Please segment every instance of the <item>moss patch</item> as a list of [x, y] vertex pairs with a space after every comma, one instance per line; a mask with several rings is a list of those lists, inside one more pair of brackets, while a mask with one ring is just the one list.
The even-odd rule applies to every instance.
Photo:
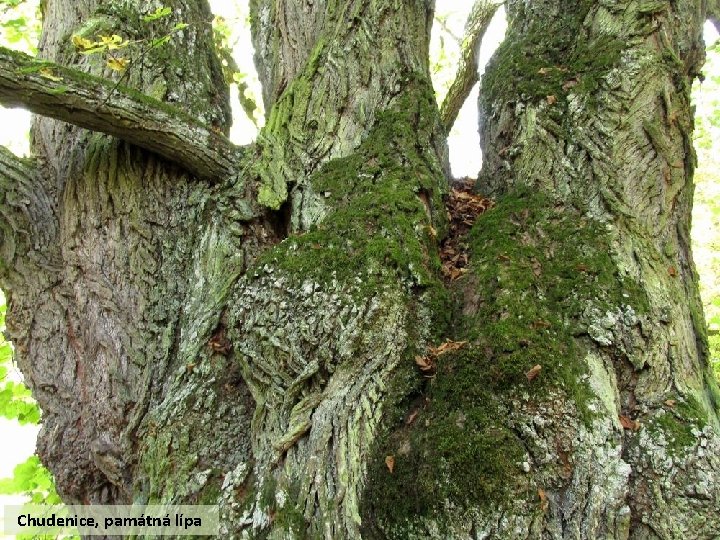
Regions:
[[537, 101], [543, 100], [552, 95], [558, 99], [559, 108], [563, 108], [564, 99], [568, 92], [590, 94], [596, 90], [605, 74], [619, 61], [621, 52], [628, 44], [616, 36], [597, 36], [592, 39], [586, 38], [582, 26], [596, 2], [583, 0], [576, 3], [563, 5], [559, 13], [540, 16], [536, 13], [528, 16], [529, 25], [525, 27], [526, 18], [522, 12], [517, 14], [507, 37], [498, 50], [484, 77], [482, 98], [489, 104], [496, 100], [518, 95], [524, 100]]
[[[519, 191], [501, 200], [494, 209], [481, 216], [471, 233], [472, 267], [475, 279], [483, 288], [479, 293], [481, 298], [466, 320], [466, 338], [477, 343], [492, 359], [490, 371], [495, 383], [506, 389], [527, 385], [531, 394], [543, 395], [549, 386], [562, 389], [573, 397], [581, 412], [592, 394], [586, 385], [578, 382], [586, 372], [580, 343], [587, 339], [595, 317], [630, 307], [636, 315], [648, 311], [648, 301], [644, 292], [635, 282], [619, 276], [610, 254], [612, 239], [605, 227], [579, 214], [576, 210], [554, 203], [545, 195], [528, 191]], [[540, 375], [528, 385], [526, 373], [537, 364], [543, 367]]]
[[687, 448], [694, 446], [699, 440], [693, 432], [701, 431], [707, 423], [707, 417], [703, 407], [695, 398], [689, 397], [684, 399], [678, 399], [676, 405], [672, 408], [667, 408], [648, 422], [648, 429], [651, 434], [657, 436], [662, 434], [666, 442], [669, 455], [685, 455]]
[[[610, 256], [612, 237], [603, 226], [537, 192], [517, 191], [498, 202], [495, 208], [481, 215], [470, 234], [471, 272], [457, 283], [464, 311], [455, 330], [455, 339], [469, 341], [464, 349], [438, 357], [436, 377], [420, 386], [400, 385], [391, 391], [400, 393], [386, 418], [387, 434], [380, 439], [370, 464], [362, 514], [367, 537], [404, 538], [424, 522], [451, 523], [468, 510], [482, 510], [527, 497], [530, 504], [537, 497], [531, 476], [521, 471], [527, 450], [512, 428], [512, 401], [517, 399], [540, 403], [552, 394], [574, 402], [579, 417], [588, 425], [594, 415], [587, 406], [594, 395], [586, 382], [583, 347], [590, 344], [589, 328], [594, 313], [603, 314], [630, 307], [639, 315], [647, 310], [647, 297], [637, 285], [620, 277]], [[538, 364], [543, 369], [529, 381], [528, 372]], [[391, 474], [384, 460], [393, 455], [394, 469]]]
[[410, 83], [408, 91], [392, 109], [382, 113], [369, 136], [352, 156], [331, 161], [310, 179], [314, 192], [323, 194], [332, 210], [321, 223], [306, 233], [290, 237], [261, 257], [249, 275], [263, 273], [266, 265], [287, 275], [298, 282], [313, 280], [320, 283], [338, 282], [350, 283], [364, 294], [383, 284], [400, 282], [409, 287], [441, 287], [438, 278], [440, 261], [437, 251], [438, 238], [443, 234], [445, 217], [442, 198], [445, 181], [440, 165], [429, 154], [437, 115], [435, 102], [428, 84]]
[[[507, 416], [492, 377], [487, 370], [488, 364], [483, 352], [475, 347], [442, 356], [435, 378], [427, 386], [425, 395], [411, 394], [394, 410], [395, 430], [383, 439], [369, 467], [367, 484], [362, 511], [365, 537], [403, 538], [423, 518], [441, 524], [451, 521], [453, 514], [469, 508], [486, 508], [524, 491], [525, 480], [521, 468], [525, 453], [522, 443], [505, 422]], [[394, 472], [389, 471], [385, 461], [388, 455], [394, 458]]]

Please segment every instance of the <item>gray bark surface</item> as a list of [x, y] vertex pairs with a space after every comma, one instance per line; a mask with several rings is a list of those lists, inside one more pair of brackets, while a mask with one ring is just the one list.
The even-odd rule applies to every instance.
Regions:
[[[481, 131], [485, 161], [479, 187], [496, 195], [495, 207], [481, 216], [465, 240], [471, 257], [464, 277], [444, 282], [439, 251], [448, 232], [446, 128], [434, 99], [427, 61], [433, 4], [424, 0], [324, 2], [252, 1], [252, 35], [268, 116], [257, 142], [241, 150], [228, 143], [228, 94], [212, 46], [209, 8], [204, 1], [173, 0], [171, 17], [149, 24], [141, 19], [161, 5], [156, 2], [46, 0], [40, 63], [0, 50], [0, 101], [35, 110], [32, 160], [23, 160], [0, 148], [0, 284], [9, 297], [8, 330], [21, 368], [44, 412], [38, 453], [54, 473], [59, 493], [69, 502], [220, 504], [224, 538], [573, 538], [654, 539], [718, 537], [720, 498], [720, 393], [708, 365], [706, 336], [688, 237], [694, 161], [689, 88], [702, 63], [703, 2], [581, 1], [508, 2], [509, 37], [492, 62], [481, 91]], [[135, 41], [164, 35], [178, 22], [189, 24], [162, 47], [134, 55], [121, 86], [101, 58], [78, 54], [69, 37], [117, 33]], [[432, 377], [417, 367], [431, 361]]]

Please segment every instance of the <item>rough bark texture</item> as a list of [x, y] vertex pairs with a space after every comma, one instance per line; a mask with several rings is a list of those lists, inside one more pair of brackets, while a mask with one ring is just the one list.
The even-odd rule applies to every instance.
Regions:
[[[230, 246], [232, 235], [212, 232], [223, 227], [213, 215], [218, 202], [211, 189], [172, 164], [117, 139], [44, 118], [37, 118], [32, 132], [38, 167], [21, 182], [6, 184], [5, 197], [19, 210], [4, 223], [3, 246], [17, 246], [4, 257], [3, 285], [9, 300], [8, 324], [20, 364], [44, 411], [43, 428], [38, 445], [40, 455], [54, 473], [60, 493], [71, 502], [124, 502], [146, 498], [144, 484], [137, 485], [138, 449], [146, 413], [163, 398], [168, 377], [177, 370], [182, 336], [204, 324], [203, 311], [213, 306], [189, 307], [188, 282], [197, 283], [192, 274], [212, 250], [226, 273], [240, 272], [244, 250], [252, 250], [253, 242]], [[138, 90], [162, 100], [177, 103], [200, 124], [227, 125], [226, 90], [211, 52], [210, 13], [202, 4], [175, 2], [176, 18], [151, 25], [140, 18], [160, 5], [153, 3], [49, 2], [44, 3], [45, 25], [40, 49], [42, 58], [111, 78], [103, 59], [78, 55], [69, 36], [120, 33], [131, 40], [158, 36], [180, 19], [191, 25], [166, 46], [136, 59], [128, 82]], [[230, 423], [236, 430], [242, 422], [213, 410], [218, 419], [212, 433]], [[250, 417], [243, 398], [227, 405], [229, 412]], [[231, 461], [242, 446], [225, 439], [223, 457]], [[24, 215], [30, 225], [17, 220]]]
[[[257, 141], [211, 184], [190, 164], [132, 138], [142, 123], [117, 131], [56, 113], [56, 117], [114, 134], [115, 138], [43, 117], [35, 121], [33, 162], [0, 150], [2, 286], [9, 298], [8, 324], [18, 361], [45, 413], [39, 449], [65, 499], [72, 502], [219, 503], [224, 536], [242, 538], [713, 538], [718, 532], [720, 453], [717, 387], [707, 365], [707, 349], [688, 238], [693, 164], [689, 86], [702, 61], [702, 2], [509, 2], [510, 33], [486, 77], [481, 102], [486, 163], [480, 183], [499, 198], [470, 234], [471, 270], [451, 285], [441, 280], [438, 244], [447, 232], [445, 134], [429, 80], [427, 58], [432, 2], [415, 0], [301, 2], [258, 0], [251, 3], [253, 32], [269, 118]], [[172, 17], [148, 25], [141, 19], [160, 3], [46, 0], [42, 53], [44, 59], [110, 79], [102, 60], [76, 54], [69, 36], [121, 33], [132, 39], [162, 35], [178, 21], [190, 24], [163, 47], [134, 57], [126, 86], [167, 104], [158, 107], [124, 89], [111, 103], [128, 122], [140, 101], [160, 114], [171, 104], [193, 118], [163, 131], [162, 138], [194, 125], [216, 135], [227, 130], [227, 93], [211, 45], [208, 8], [203, 1], [174, 0]], [[421, 377], [415, 360], [447, 337], [467, 343], [436, 359], [433, 379]], [[9, 102], [33, 103], [5, 90]]]
[[[496, 533], [505, 538], [504, 530], [532, 530], [531, 522], [547, 535], [634, 538], [712, 538], [720, 532], [715, 510], [720, 502], [718, 448], [718, 389], [707, 362], [706, 337], [689, 242], [689, 222], [695, 157], [691, 143], [692, 113], [689, 101], [690, 86], [703, 61], [702, 14], [700, 2], [578, 2], [571, 10], [565, 2], [509, 2], [510, 35], [491, 63], [481, 91], [481, 131], [485, 160], [480, 189], [499, 195], [498, 210], [519, 196], [535, 207], [516, 241], [542, 249], [529, 264], [535, 274], [531, 293], [536, 304], [547, 302], [550, 276], [544, 274], [558, 254], [552, 245], [562, 245], [552, 222], [565, 219], [579, 237], [591, 226], [597, 237], [579, 250], [572, 264], [575, 273], [592, 273], [595, 290], [577, 310], [565, 310], [553, 332], [571, 333], [584, 379], [596, 397], [568, 412], [567, 401], [545, 400], [514, 408], [509, 420], [527, 447], [533, 480], [550, 503], [542, 517], [519, 517], [495, 524]], [[565, 481], [546, 476], [554, 464], [567, 466]], [[529, 259], [512, 259], [508, 271], [518, 271]], [[595, 260], [597, 250], [608, 251], [602, 269]], [[589, 408], [595, 418], [580, 423], [583, 408]], [[578, 295], [578, 288], [569, 288], [567, 295]], [[545, 420], [536, 418], [539, 407]]]

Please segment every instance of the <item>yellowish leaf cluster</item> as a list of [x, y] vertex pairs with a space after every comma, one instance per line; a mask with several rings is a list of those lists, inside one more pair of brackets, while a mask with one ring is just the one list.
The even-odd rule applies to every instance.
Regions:
[[[72, 43], [81, 53], [86, 55], [100, 53], [117, 50], [128, 46], [131, 42], [116, 34], [108, 36], [102, 35], [97, 36], [99, 40], [93, 41], [78, 35], [73, 35], [71, 39]], [[107, 58], [107, 66], [114, 71], [124, 71], [130, 61], [127, 58], [111, 55]]]

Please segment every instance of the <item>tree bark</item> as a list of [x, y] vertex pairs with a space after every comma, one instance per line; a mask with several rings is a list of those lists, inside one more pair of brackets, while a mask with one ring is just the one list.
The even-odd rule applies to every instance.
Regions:
[[[21, 56], [0, 65], [0, 99], [53, 117], [35, 119], [32, 162], [0, 150], [2, 286], [9, 298], [8, 326], [22, 371], [44, 411], [39, 453], [55, 474], [58, 491], [68, 502], [220, 504], [223, 536], [242, 538], [711, 538], [719, 533], [715, 512], [720, 502], [719, 391], [708, 366], [705, 330], [688, 239], [693, 167], [689, 87], [702, 62], [703, 2], [508, 2], [509, 33], [485, 79], [480, 103], [485, 164], [479, 183], [498, 198], [464, 241], [470, 248], [470, 270], [456, 282], [443, 281], [438, 248], [448, 233], [446, 133], [432, 92], [427, 57], [433, 3], [424, 0], [324, 2], [252, 1], [252, 28], [268, 117], [256, 143], [241, 152], [227, 142], [227, 91], [211, 46], [210, 13], [204, 1], [174, 0], [172, 17], [144, 23], [155, 3], [46, 0], [41, 56], [64, 81], [29, 72], [17, 80], [2, 76]], [[162, 47], [134, 55], [125, 82], [107, 96], [114, 83], [81, 76], [114, 77], [99, 58], [77, 55], [68, 36], [120, 33], [133, 40], [162, 36], [180, 22], [189, 24]], [[73, 98], [98, 115], [68, 113]], [[17, 95], [32, 86], [35, 96]]]

